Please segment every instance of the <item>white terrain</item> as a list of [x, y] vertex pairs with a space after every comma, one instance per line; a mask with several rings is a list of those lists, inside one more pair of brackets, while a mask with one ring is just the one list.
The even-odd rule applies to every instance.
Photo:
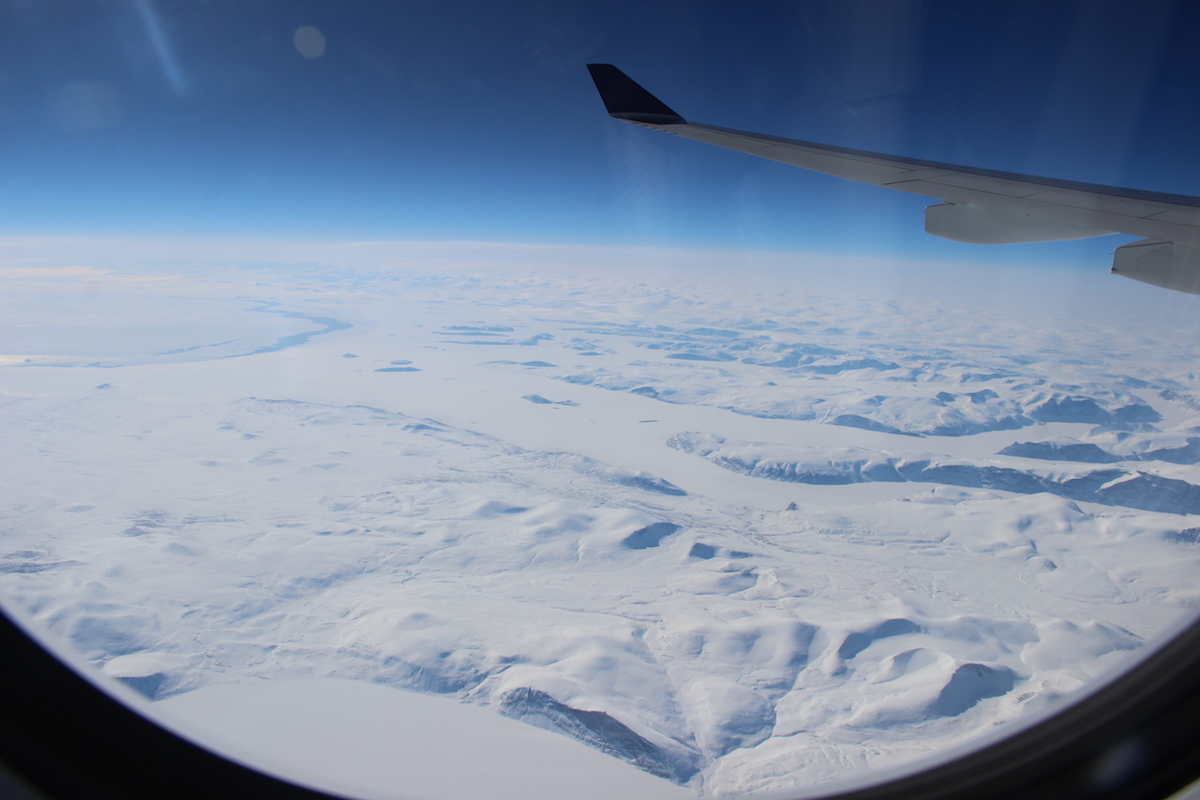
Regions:
[[373, 798], [582, 796], [657, 798], [792, 794], [945, 751], [1057, 704], [1135, 657], [1200, 604], [1200, 383], [1194, 299], [1096, 273], [857, 263], [832, 258], [495, 245], [183, 243], [9, 241], [0, 275], [0, 435], [4, 441], [0, 581], [5, 605], [146, 699], [145, 712], [234, 756], [317, 787]]

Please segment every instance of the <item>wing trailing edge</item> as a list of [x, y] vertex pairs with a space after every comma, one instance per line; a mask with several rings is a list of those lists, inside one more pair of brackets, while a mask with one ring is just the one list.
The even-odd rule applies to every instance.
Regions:
[[934, 198], [942, 201], [926, 208], [925, 231], [940, 237], [974, 244], [994, 244], [1070, 240], [1120, 233], [1141, 236], [1144, 240], [1117, 248], [1111, 273], [1176, 291], [1200, 294], [1200, 198], [1060, 180], [941, 163], [782, 138], [688, 121], [611, 64], [588, 64], [588, 68], [610, 116], [634, 124], [834, 176]]

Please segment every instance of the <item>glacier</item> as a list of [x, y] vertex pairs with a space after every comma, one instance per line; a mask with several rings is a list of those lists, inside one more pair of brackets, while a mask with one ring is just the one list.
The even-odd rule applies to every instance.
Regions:
[[[616, 252], [516, 251], [463, 246], [446, 252], [418, 244], [199, 246], [157, 254], [70, 243], [31, 251], [38, 264], [89, 264], [94, 293], [56, 272], [0, 275], [10, 353], [0, 354], [0, 421], [7, 450], [0, 520], [0, 590], [4, 600], [176, 728], [301, 772], [308, 783], [368, 797], [408, 796], [386, 780], [386, 747], [363, 740], [380, 765], [329, 775], [289, 755], [299, 737], [237, 739], [238, 708], [271, 708], [284, 693], [306, 726], [336, 716], [328, 697], [360, 698], [362, 718], [391, 703], [441, 717], [451, 740], [461, 706], [500, 742], [527, 728], [609, 762], [632, 796], [740, 796], [805, 790], [934, 755], [1054, 708], [1145, 651], [1158, 635], [1200, 607], [1194, 574], [1200, 563], [1200, 381], [1190, 370], [1196, 337], [1178, 335], [1179, 317], [1104, 288], [1068, 313], [1034, 303], [978, 306], [978, 291], [873, 296], [888, 281], [839, 281], [825, 266], [744, 269], [736, 286], [698, 255]], [[453, 797], [453, 781], [439, 791], [431, 760], [412, 797]], [[485, 784], [496, 763], [482, 758], [455, 768]], [[425, 719], [387, 734], [398, 740], [434, 723]]]
[[[1001, 490], [1023, 494], [1048, 493], [1083, 501], [1178, 514], [1200, 514], [1200, 486], [1140, 470], [1112, 469], [1077, 471], [1072, 474], [1052, 473], [978, 461], [954, 459], [925, 454], [895, 454], [858, 448], [802, 448], [788, 449], [766, 443], [732, 441], [711, 434], [684, 432], [669, 438], [666, 446], [705, 458], [723, 468], [760, 478], [818, 485], [836, 485], [867, 482], [916, 482]], [[1028, 456], [1031, 447], [1010, 446], [999, 453]], [[1094, 460], [1076, 457], [1076, 461]]]

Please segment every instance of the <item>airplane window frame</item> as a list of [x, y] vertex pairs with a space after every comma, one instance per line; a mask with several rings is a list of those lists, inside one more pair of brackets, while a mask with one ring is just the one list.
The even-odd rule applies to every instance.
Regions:
[[[1024, 798], [1105, 798], [1131, 800], [1167, 797], [1200, 778], [1200, 624], [1198, 620], [1105, 684], [1084, 689], [1078, 698], [1051, 716], [984, 746], [926, 769], [909, 768], [891, 780], [861, 776], [862, 787], [804, 794], [827, 800], [887, 800], [912, 797], [933, 800]], [[40, 798], [131, 798], [192, 797], [325, 798], [334, 796], [276, 778], [223, 757], [161, 727], [103, 691], [54, 655], [0, 608], [0, 677], [9, 688], [0, 698], [0, 796]]]

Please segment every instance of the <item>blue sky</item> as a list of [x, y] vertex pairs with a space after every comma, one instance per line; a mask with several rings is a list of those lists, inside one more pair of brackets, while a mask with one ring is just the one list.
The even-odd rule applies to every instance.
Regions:
[[[179, 2], [120, 0], [70, 3], [12, 0], [0, 9], [0, 228], [3, 234], [287, 236], [654, 245], [912, 256], [946, 260], [1014, 260], [1106, 264], [1117, 239], [985, 249], [938, 240], [922, 233], [922, 199], [846, 182], [647, 131], [608, 119], [583, 67], [588, 61], [615, 63], [690, 120], [948, 162], [1175, 193], [1200, 194], [1200, 156], [1194, 142], [1200, 118], [1200, 8], [1184, 2], [1025, 1], [913, 2], [909, 0], [752, 2], [304, 2]], [[326, 40], [322, 56], [308, 59], [294, 46], [295, 31], [308, 25]]]

